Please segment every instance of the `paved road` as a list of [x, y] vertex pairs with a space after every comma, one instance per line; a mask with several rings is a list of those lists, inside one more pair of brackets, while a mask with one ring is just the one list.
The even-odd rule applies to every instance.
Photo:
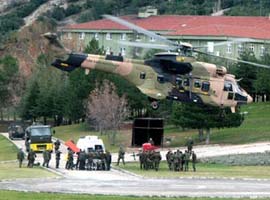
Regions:
[[[41, 179], [43, 180], [31, 179], [6, 180], [0, 181], [0, 189], [24, 191], [49, 192], [72, 193], [102, 194], [119, 195], [152, 196], [167, 196], [174, 197], [179, 196], [202, 197], [270, 197], [270, 180], [254, 180], [232, 179], [202, 179], [198, 178], [194, 179], [189, 178], [169, 179], [148, 179], [115, 170], [109, 171], [70, 171], [63, 169], [64, 161], [62, 163], [61, 169], [57, 170], [58, 173], [62, 174], [62, 178], [56, 179]], [[23, 145], [23, 141], [13, 141], [18, 145]], [[54, 164], [52, 159], [51, 168], [54, 172]], [[41, 155], [39, 155], [37, 159], [41, 160]], [[62, 149], [64, 152], [65, 148], [62, 144]]]

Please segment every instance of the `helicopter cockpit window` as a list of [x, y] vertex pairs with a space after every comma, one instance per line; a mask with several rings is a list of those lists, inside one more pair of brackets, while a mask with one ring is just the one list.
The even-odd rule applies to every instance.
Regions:
[[176, 77], [176, 85], [181, 86], [183, 81], [182, 78], [178, 77]]
[[140, 72], [140, 79], [145, 79], [146, 74], [144, 73], [146, 72]]
[[199, 80], [195, 80], [194, 85], [195, 88], [201, 88], [201, 82]]
[[224, 87], [224, 91], [228, 91], [232, 92], [233, 90], [232, 83], [228, 82], [225, 82]]
[[164, 83], [164, 76], [162, 75], [158, 75], [157, 78], [158, 82], [160, 83]]
[[185, 87], [189, 86], [189, 79], [187, 78], [185, 79], [184, 80], [183, 84]]
[[208, 92], [210, 89], [210, 83], [208, 82], [203, 82], [202, 85], [201, 90], [204, 92]]

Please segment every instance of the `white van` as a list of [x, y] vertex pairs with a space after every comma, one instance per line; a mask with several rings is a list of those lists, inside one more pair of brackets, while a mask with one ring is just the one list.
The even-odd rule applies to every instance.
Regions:
[[101, 151], [105, 152], [105, 146], [102, 140], [103, 139], [98, 138], [98, 136], [89, 136], [91, 135], [87, 136], [80, 137], [77, 143], [77, 147], [83, 151], [84, 150], [85, 152], [96, 151]]

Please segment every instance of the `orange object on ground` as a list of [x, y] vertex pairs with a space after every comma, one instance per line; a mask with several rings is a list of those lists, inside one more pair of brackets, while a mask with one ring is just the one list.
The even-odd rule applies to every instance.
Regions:
[[69, 140], [65, 142], [65, 145], [69, 147], [72, 151], [76, 153], [80, 151], [80, 150], [72, 140]]

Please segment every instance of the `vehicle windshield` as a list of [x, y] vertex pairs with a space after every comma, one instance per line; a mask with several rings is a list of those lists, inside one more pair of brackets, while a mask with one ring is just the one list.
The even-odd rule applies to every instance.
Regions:
[[50, 128], [46, 127], [42, 128], [35, 128], [31, 129], [31, 136], [50, 136], [51, 134]]

